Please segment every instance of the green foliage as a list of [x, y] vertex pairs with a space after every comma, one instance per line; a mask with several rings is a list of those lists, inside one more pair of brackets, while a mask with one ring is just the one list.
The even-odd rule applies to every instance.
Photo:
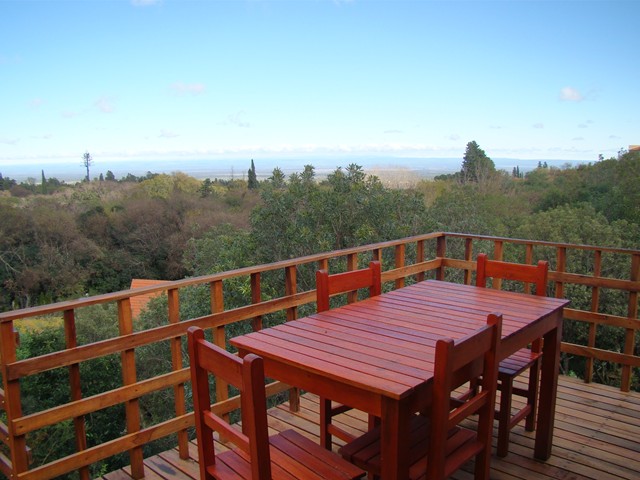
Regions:
[[537, 191], [540, 197], [537, 207], [540, 211], [548, 210], [561, 205], [570, 205], [582, 202], [591, 204], [596, 210], [606, 216], [610, 221], [617, 220], [626, 220], [637, 224], [640, 223], [640, 190], [637, 180], [640, 176], [640, 152], [626, 152], [616, 159], [603, 160], [593, 164], [580, 166], [573, 169], [538, 169], [527, 174], [525, 185], [531, 189]]
[[495, 173], [495, 165], [494, 163], [479, 146], [475, 141], [471, 141], [467, 145], [463, 160], [461, 171], [461, 179], [463, 183], [483, 183]]
[[[67, 403], [72, 399], [69, 384], [69, 369], [59, 368], [23, 378], [21, 388], [24, 414], [28, 414], [38, 412]], [[30, 433], [27, 437], [27, 443], [32, 450], [33, 467], [76, 452], [73, 421], [69, 421], [46, 427]], [[80, 373], [82, 393], [84, 398], [122, 386], [122, 376], [120, 366], [120, 357], [111, 355], [80, 364]], [[97, 306], [86, 308], [78, 313], [77, 324], [77, 336], [79, 344], [85, 344], [113, 336], [117, 331], [117, 319], [114, 306], [106, 308]], [[57, 322], [52, 321], [51, 325], [37, 330], [21, 332], [21, 342], [18, 352], [18, 358], [30, 358], [65, 349], [63, 327]], [[95, 412], [85, 417], [88, 445], [92, 446], [119, 437], [125, 427], [124, 407], [120, 405]], [[126, 455], [106, 460], [91, 467], [94, 474], [102, 470], [110, 471], [125, 464], [127, 460]]]
[[18, 183], [14, 180], [8, 177], [3, 177], [1, 173], [0, 174], [0, 191], [8, 191]]
[[640, 237], [639, 225], [630, 223], [624, 220], [610, 222], [602, 213], [597, 212], [593, 205], [586, 203], [580, 203], [573, 205], [565, 205], [549, 210], [536, 213], [525, 218], [514, 232], [517, 237], [568, 243], [598, 245], [616, 247], [636, 248]]
[[529, 214], [529, 206], [524, 198], [512, 192], [508, 193], [497, 191], [486, 192], [477, 188], [473, 185], [459, 185], [453, 184], [449, 190], [443, 192], [434, 202], [428, 213], [429, 224], [432, 230], [455, 232], [470, 232], [496, 236], [509, 235], [512, 226], [520, 223]]
[[251, 166], [249, 170], [248, 171], [248, 188], [252, 190], [257, 189], [259, 184], [257, 178], [256, 171], [253, 159], [251, 161]]
[[256, 260], [266, 262], [307, 255], [317, 252], [337, 249], [410, 235], [422, 231], [422, 219], [425, 205], [419, 194], [411, 190], [393, 190], [385, 188], [377, 177], [367, 176], [360, 166], [351, 164], [346, 170], [338, 168], [321, 183], [316, 182], [312, 166], [307, 166], [301, 175], [293, 174], [287, 183], [283, 183], [278, 174], [262, 191], [262, 204], [252, 211], [252, 234]]

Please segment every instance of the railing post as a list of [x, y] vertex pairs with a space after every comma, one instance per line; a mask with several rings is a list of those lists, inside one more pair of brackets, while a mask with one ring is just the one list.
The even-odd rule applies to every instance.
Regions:
[[[261, 302], [261, 276], [259, 272], [257, 273], [251, 273], [251, 289], [252, 303], [256, 304]], [[258, 315], [252, 319], [252, 325], [253, 331], [258, 331], [262, 329], [262, 316]]]
[[5, 403], [4, 408], [7, 418], [7, 424], [9, 436], [9, 444], [11, 460], [11, 469], [13, 478], [22, 473], [27, 471], [29, 463], [25, 435], [16, 435], [14, 431], [13, 420], [22, 417], [20, 382], [18, 379], [9, 381], [6, 366], [17, 360], [16, 351], [15, 334], [12, 321], [8, 321], [0, 324], [0, 350]]
[[[564, 273], [566, 269], [566, 247], [559, 246], [561, 247], [557, 247], [557, 262], [556, 271], [560, 273]], [[561, 281], [556, 281], [556, 290], [555, 294], [556, 298], [564, 298], [564, 283]]]
[[[404, 243], [402, 244], [396, 245], [395, 250], [395, 268], [401, 268], [405, 266], [405, 257], [406, 247]], [[404, 287], [405, 283], [405, 278], [400, 276], [395, 282], [395, 288], [398, 289]]]
[[[447, 246], [446, 241], [447, 243], [446, 235], [444, 234], [436, 238], [437, 239], [436, 254], [437, 258], [443, 259], [446, 255]], [[436, 279], [441, 281], [445, 280], [445, 271], [444, 266], [440, 266], [436, 271]]]
[[[297, 294], [297, 270], [296, 266], [290, 266], [285, 268], [285, 292], [286, 296], [291, 296]], [[297, 307], [295, 306], [287, 309], [286, 313], [287, 321], [295, 320], [297, 317]]]
[[[118, 310], [119, 332], [122, 337], [133, 333], [133, 327], [131, 309], [130, 298], [126, 298], [118, 301]], [[123, 382], [124, 386], [136, 383], [136, 376], [135, 353], [135, 349], [129, 349], [122, 352], [121, 356], [122, 368]], [[134, 433], [139, 431], [141, 425], [140, 418], [139, 399], [135, 398], [126, 402], [125, 406], [127, 433]], [[145, 476], [143, 460], [143, 451], [141, 447], [135, 447], [130, 450], [131, 476], [135, 479], [140, 479]]]
[[[425, 240], [418, 240], [416, 244], [416, 263], [421, 263], [425, 261]], [[425, 280], [425, 275], [423, 271], [416, 274], [416, 281], [421, 282]]]
[[[637, 320], [638, 316], [638, 291], [629, 291], [628, 316], [630, 319]], [[624, 353], [628, 355], [633, 355], [635, 344], [635, 329], [626, 329]], [[632, 378], [632, 370], [629, 364], [623, 366], [622, 371], [621, 390], [625, 392], [629, 392]], [[640, 278], [640, 255], [634, 254], [631, 260], [631, 266], [630, 281], [637, 282]]]
[[[170, 324], [176, 324], [180, 322], [179, 307], [179, 294], [178, 289], [174, 288], [167, 291], [168, 299], [168, 316]], [[181, 370], [183, 366], [182, 351], [182, 336], [172, 338], [170, 343], [172, 362], [172, 370], [175, 371]], [[184, 383], [179, 383], [173, 387], [174, 393], [175, 410], [176, 416], [180, 416], [186, 413], [185, 390]], [[179, 456], [183, 459], [189, 459], [188, 434], [187, 430], [181, 430], [177, 433]]]
[[[210, 306], [212, 314], [224, 312], [223, 281], [217, 280], [210, 283]], [[216, 391], [216, 401], [219, 402], [229, 399], [229, 395], [228, 384], [220, 379], [216, 379], [215, 385]], [[226, 350], [226, 341], [225, 326], [218, 326], [213, 328], [213, 342], [218, 346]], [[229, 421], [229, 415], [227, 414], [222, 416], [227, 421]]]
[[[504, 245], [503, 241], [499, 240], [494, 240], [494, 252], [493, 259], [499, 261], [503, 261], [504, 257]], [[492, 288], [500, 290], [502, 287], [502, 278], [492, 278]]]
[[[592, 357], [587, 357], [586, 360], [584, 381], [589, 384], [593, 378], [594, 360]], [[594, 270], [593, 274], [595, 278], [601, 276], [602, 251], [596, 250], [594, 253]], [[599, 308], [600, 288], [596, 286], [592, 287], [591, 310], [593, 312], [598, 312]], [[589, 348], [595, 347], [597, 327], [595, 322], [590, 322], [589, 327], [588, 344]]]
[[[525, 248], [525, 264], [530, 265], [534, 264], [533, 263], [533, 245], [531, 244], [527, 244]], [[527, 295], [531, 293], [531, 284], [527, 282], [524, 286], [524, 291]], [[546, 294], [546, 284], [545, 286], [545, 296]]]
[[[473, 240], [470, 236], [465, 239], [465, 261], [472, 261], [473, 257]], [[465, 269], [464, 274], [464, 284], [468, 285], [471, 284], [472, 276], [472, 269]]]
[[[356, 253], [352, 253], [347, 255], [347, 271], [350, 271], [358, 269], [358, 257]], [[347, 302], [352, 303], [357, 302], [358, 296], [358, 291], [347, 292]]]
[[[296, 266], [290, 266], [285, 268], [285, 294], [288, 296], [294, 295], [297, 291], [297, 271]], [[296, 387], [292, 387], [289, 391], [289, 407], [291, 411], [298, 412], [300, 408], [300, 390]], [[286, 321], [296, 320], [297, 316], [297, 307], [294, 306], [287, 309], [286, 312]]]
[[[73, 348], [77, 346], [77, 341], [75, 317], [74, 310], [65, 310], [63, 314], [64, 321], [65, 343], [67, 349]], [[70, 395], [73, 402], [82, 399], [81, 383], [79, 365], [76, 363], [69, 366]], [[74, 417], [74, 423], [76, 450], [81, 452], [87, 448], [86, 432], [84, 416]], [[81, 480], [88, 480], [90, 477], [90, 472], [88, 467], [84, 467], [79, 470]]]

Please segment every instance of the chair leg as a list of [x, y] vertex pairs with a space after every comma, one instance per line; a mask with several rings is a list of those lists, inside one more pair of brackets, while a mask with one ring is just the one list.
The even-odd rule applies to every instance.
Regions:
[[498, 431], [497, 454], [498, 457], [505, 457], [508, 453], [508, 448], [510, 432], [513, 386], [513, 381], [512, 377], [507, 379], [502, 379], [500, 388], [501, 394], [499, 411], [496, 417], [498, 421]]
[[332, 404], [331, 400], [326, 398], [320, 397], [320, 443], [324, 448], [328, 450], [332, 450], [332, 437], [328, 430], [328, 426], [331, 422], [331, 408]]
[[539, 359], [531, 367], [529, 373], [529, 384], [528, 389], [527, 402], [530, 407], [530, 412], [527, 416], [525, 422], [525, 429], [528, 431], [534, 431], [537, 412], [540, 369], [540, 363]]
[[381, 422], [379, 417], [374, 416], [376, 415], [369, 414], [368, 417], [368, 429], [369, 431], [380, 425]]

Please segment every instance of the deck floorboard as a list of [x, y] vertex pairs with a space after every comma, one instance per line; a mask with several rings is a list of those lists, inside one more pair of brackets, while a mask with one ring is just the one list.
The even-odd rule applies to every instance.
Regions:
[[[619, 392], [616, 388], [593, 384], [586, 384], [579, 380], [561, 376], [558, 390], [554, 442], [551, 458], [545, 463], [532, 458], [535, 432], [526, 432], [522, 426], [517, 426], [511, 433], [510, 454], [501, 459], [494, 455], [492, 459], [491, 478], [498, 480], [560, 479], [585, 480], [637, 480], [640, 476], [640, 394]], [[318, 413], [319, 407], [317, 395], [306, 394], [301, 397], [300, 412], [290, 412], [286, 403], [269, 410], [269, 425], [273, 432], [293, 428], [315, 441], [319, 441]], [[182, 480], [199, 479], [196, 444], [192, 442], [189, 446], [190, 459], [181, 459], [176, 449], [161, 453], [145, 460], [146, 479]], [[367, 416], [363, 412], [351, 411], [338, 418], [344, 428], [358, 434], [366, 429]], [[103, 476], [104, 480], [131, 480], [128, 467]], [[457, 480], [472, 480], [473, 463], [471, 462], [450, 478]], [[225, 449], [223, 445], [216, 443], [216, 448]]]

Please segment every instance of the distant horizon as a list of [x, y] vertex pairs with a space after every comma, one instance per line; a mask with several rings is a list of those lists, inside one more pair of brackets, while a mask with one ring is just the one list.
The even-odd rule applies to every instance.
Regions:
[[[320, 178], [340, 167], [346, 168], [351, 164], [356, 164], [362, 167], [366, 173], [378, 175], [382, 172], [410, 172], [420, 178], [428, 179], [439, 175], [453, 173], [460, 170], [463, 161], [462, 157], [405, 157], [377, 156], [341, 157], [326, 157], [294, 158], [253, 158], [258, 178], [265, 178], [270, 176], [274, 168], [280, 168], [287, 176], [293, 173], [302, 172], [306, 165], [312, 165]], [[118, 181], [128, 175], [143, 176], [148, 173], [169, 174], [180, 172], [201, 180], [208, 178], [245, 178], [251, 165], [252, 158], [200, 159], [156, 159], [150, 160], [146, 159], [124, 160], [96, 160], [90, 167], [90, 175], [92, 180], [111, 171]], [[81, 181], [85, 178], [86, 170], [80, 157], [75, 164], [70, 161], [10, 164], [0, 165], [0, 174], [22, 183], [32, 178], [39, 183], [43, 171], [46, 178], [52, 178], [71, 183]], [[516, 166], [524, 173], [533, 170], [542, 162], [551, 167], [562, 168], [566, 166], [574, 167], [578, 165], [592, 163], [597, 160], [492, 158], [497, 169], [511, 172]]]

